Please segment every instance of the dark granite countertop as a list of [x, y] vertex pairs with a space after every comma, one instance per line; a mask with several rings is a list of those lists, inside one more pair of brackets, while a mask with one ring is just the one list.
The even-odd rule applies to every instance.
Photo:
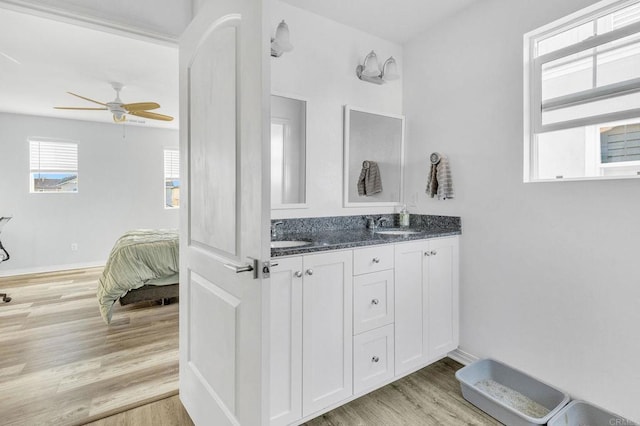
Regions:
[[459, 226], [433, 227], [423, 228], [419, 227], [401, 228], [378, 228], [378, 230], [407, 229], [419, 232], [406, 235], [383, 235], [366, 228], [350, 229], [316, 230], [304, 232], [284, 232], [273, 241], [311, 241], [310, 245], [288, 248], [271, 248], [271, 257], [278, 257], [312, 253], [322, 251], [346, 249], [365, 246], [388, 244], [456, 235], [462, 234]]

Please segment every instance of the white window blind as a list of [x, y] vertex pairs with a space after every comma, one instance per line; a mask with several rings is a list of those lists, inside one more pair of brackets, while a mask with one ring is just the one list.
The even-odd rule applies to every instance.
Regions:
[[164, 172], [165, 204], [165, 208], [178, 208], [180, 204], [180, 162], [179, 151], [176, 149], [164, 149]]
[[640, 117], [640, 2], [623, 1], [591, 14], [578, 21], [533, 38], [531, 57], [531, 94], [532, 126], [535, 133], [549, 132], [631, 118]]
[[78, 144], [71, 142], [60, 142], [36, 140], [29, 140], [30, 156], [30, 193], [76, 193], [78, 190]]
[[30, 141], [30, 172], [35, 173], [64, 172], [77, 172], [78, 168], [78, 147], [76, 143], [41, 141]]
[[165, 179], [178, 179], [180, 176], [180, 164], [179, 151], [172, 149], [165, 149], [164, 152], [164, 161]]

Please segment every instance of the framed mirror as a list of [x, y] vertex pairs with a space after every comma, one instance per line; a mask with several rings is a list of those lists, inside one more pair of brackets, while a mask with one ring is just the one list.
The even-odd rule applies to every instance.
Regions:
[[271, 205], [272, 209], [306, 208], [306, 128], [307, 100], [272, 93], [271, 100]]
[[350, 106], [345, 106], [344, 133], [344, 207], [394, 206], [400, 204], [402, 200], [404, 153], [404, 116], [399, 115], [381, 114]]

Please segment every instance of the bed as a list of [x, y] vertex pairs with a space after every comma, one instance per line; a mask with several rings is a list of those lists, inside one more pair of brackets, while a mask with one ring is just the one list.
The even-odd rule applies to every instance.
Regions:
[[102, 275], [98, 284], [97, 296], [102, 317], [107, 324], [111, 323], [113, 305], [120, 299], [121, 304], [133, 303], [148, 300], [161, 300], [177, 297], [179, 273], [179, 235], [177, 230], [161, 230], [141, 229], [127, 232], [118, 239], [111, 252]]

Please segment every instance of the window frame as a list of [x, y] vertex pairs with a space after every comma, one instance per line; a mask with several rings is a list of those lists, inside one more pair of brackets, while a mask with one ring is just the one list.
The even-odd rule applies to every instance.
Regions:
[[593, 180], [639, 178], [640, 175], [588, 176], [553, 179], [541, 179], [535, 174], [538, 169], [537, 134], [631, 119], [640, 119], [640, 108], [636, 108], [617, 112], [600, 114], [546, 124], [542, 123], [542, 114], [544, 110], [550, 110], [592, 102], [640, 92], [640, 77], [557, 97], [542, 101], [542, 68], [546, 63], [635, 34], [640, 34], [640, 21], [586, 39], [550, 52], [537, 56], [537, 43], [543, 40], [598, 19], [639, 2], [635, 0], [604, 0], [525, 34], [523, 38], [524, 68], [523, 76], [524, 96], [524, 146], [523, 179], [524, 183], [537, 182], [554, 182], [576, 180]]
[[[49, 138], [45, 137], [27, 137], [28, 144], [29, 160], [29, 194], [75, 194], [79, 193], [79, 142], [74, 140]], [[39, 143], [65, 145], [74, 145], [75, 149], [75, 170], [54, 170], [44, 171], [39, 167], [36, 171], [32, 166], [32, 147], [34, 143]], [[35, 191], [34, 176], [35, 173], [46, 173], [75, 174], [77, 182], [75, 191]], [[40, 158], [41, 154], [41, 151], [39, 147], [38, 157]]]

